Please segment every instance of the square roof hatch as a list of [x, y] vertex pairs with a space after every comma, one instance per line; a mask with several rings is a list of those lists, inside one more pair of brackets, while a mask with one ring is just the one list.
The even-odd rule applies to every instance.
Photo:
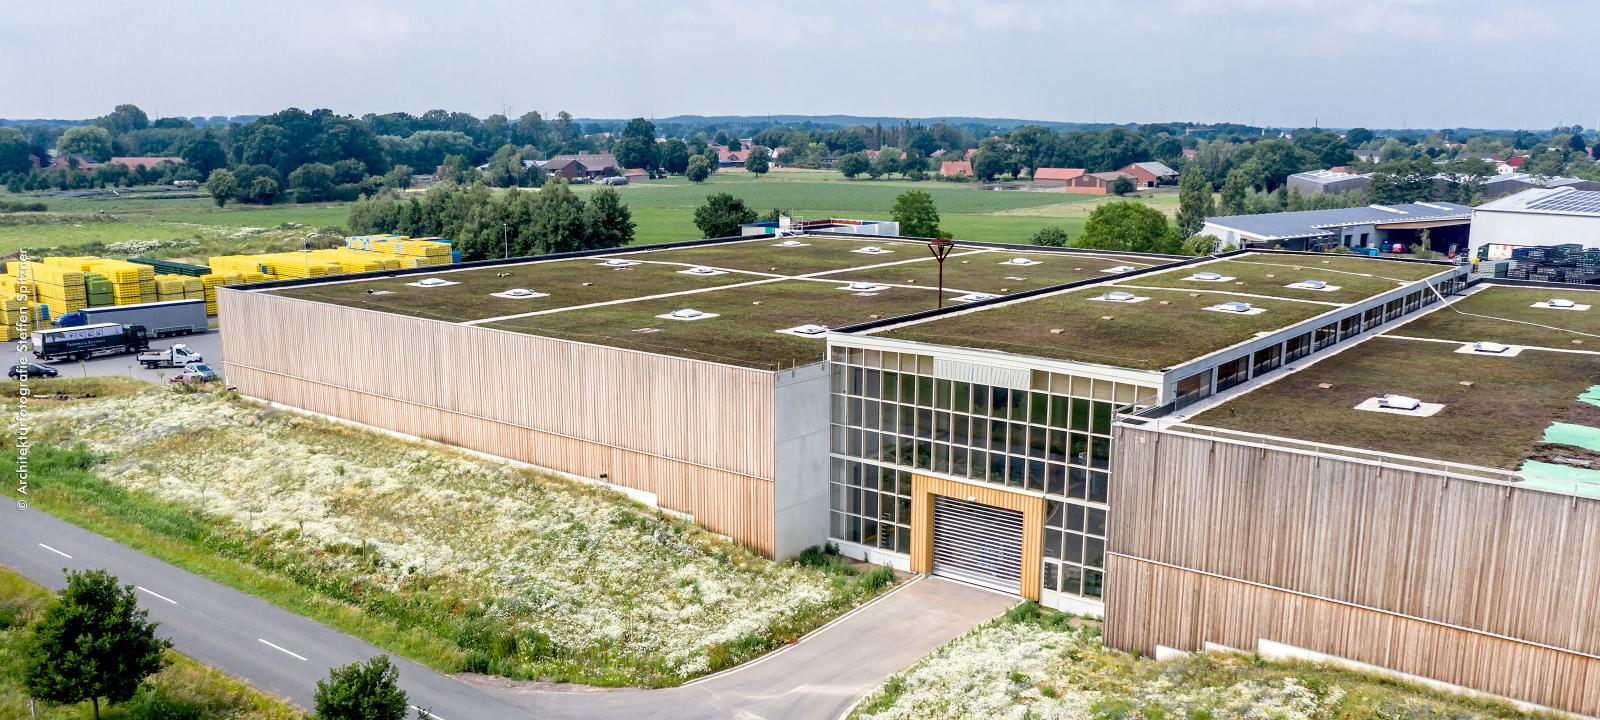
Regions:
[[777, 331], [782, 333], [810, 337], [815, 337], [823, 335], [829, 331], [827, 326], [816, 324], [804, 324], [802, 325]]
[[526, 288], [512, 288], [496, 293], [491, 293], [491, 296], [509, 299], [530, 299], [549, 296], [545, 293], [539, 293]]
[[1504, 344], [1488, 341], [1479, 341], [1472, 344], [1473, 351], [1481, 353], [1490, 353], [1499, 354], [1506, 353], [1510, 348]]
[[1378, 406], [1382, 408], [1407, 411], [1416, 411], [1420, 409], [1422, 405], [1421, 401], [1415, 398], [1396, 394], [1386, 394], [1378, 398]]
[[719, 315], [712, 313], [708, 313], [691, 308], [685, 308], [656, 316], [657, 318], [682, 321], [691, 321], [702, 320], [716, 317]]
[[1575, 306], [1575, 302], [1569, 299], [1561, 298], [1554, 298], [1546, 302], [1550, 307], [1555, 308], [1567, 309]]

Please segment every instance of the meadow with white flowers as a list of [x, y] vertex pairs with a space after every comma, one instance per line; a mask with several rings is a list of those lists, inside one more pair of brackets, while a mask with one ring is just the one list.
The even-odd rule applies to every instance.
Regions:
[[51, 407], [39, 419], [57, 453], [36, 455], [81, 469], [41, 481], [69, 497], [176, 539], [290, 579], [303, 588], [446, 640], [460, 652], [427, 661], [444, 669], [605, 685], [664, 686], [731, 665], [790, 641], [872, 596], [894, 580], [888, 572], [860, 572], [830, 556], [812, 553], [805, 562], [774, 563], [690, 524], [648, 509], [615, 493], [532, 470], [347, 426], [221, 394], [160, 389]]
[[1024, 602], [1002, 617], [942, 646], [904, 673], [891, 677], [854, 710], [851, 720], [1142, 720], [1252, 718], [1267, 720], [1368, 720], [1412, 718], [1434, 720], [1489, 718], [1554, 720], [1555, 716], [1522, 712], [1508, 704], [1453, 695], [1380, 677], [1305, 663], [1269, 662], [1253, 656], [1203, 653], [1161, 662], [1103, 648], [1098, 624]]

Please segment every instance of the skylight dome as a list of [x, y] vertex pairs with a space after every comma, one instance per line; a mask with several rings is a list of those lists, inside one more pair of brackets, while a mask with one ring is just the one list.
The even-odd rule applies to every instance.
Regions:
[[1498, 343], [1487, 341], [1480, 341], [1473, 343], [1472, 348], [1475, 352], [1486, 353], [1504, 353], [1510, 350], [1508, 346]]
[[780, 247], [796, 247], [805, 245], [806, 244], [794, 239], [789, 239], [776, 244]]
[[997, 295], [985, 293], [970, 293], [952, 299], [959, 302], [977, 302], [995, 299]]
[[1386, 394], [1378, 399], [1378, 405], [1383, 408], [1410, 411], [1415, 411], [1421, 409], [1421, 401], [1415, 398], [1394, 394]]
[[1548, 306], [1554, 308], [1560, 308], [1567, 309], [1575, 307], [1575, 302], [1569, 299], [1561, 298], [1554, 298], [1546, 302]]
[[789, 329], [791, 333], [805, 335], [819, 335], [827, 332], [829, 330], [826, 326], [815, 324], [806, 324]]
[[1101, 296], [1102, 300], [1114, 302], [1129, 302], [1137, 298], [1133, 293], [1122, 291], [1110, 291]]
[[604, 261], [602, 264], [607, 266], [616, 267], [623, 267], [638, 264], [634, 261], [621, 258], [612, 258]]
[[880, 288], [880, 286], [870, 282], [856, 281], [858, 282], [852, 282], [847, 286], [849, 290], [856, 291], [872, 291]]
[[1107, 269], [1105, 272], [1114, 273], [1121, 273], [1133, 271], [1137, 268], [1130, 266], [1123, 265]]
[[420, 280], [414, 284], [419, 286], [430, 287], [440, 286], [450, 284], [449, 282], [441, 278], [434, 277]]
[[1238, 313], [1247, 313], [1252, 310], [1252, 306], [1249, 302], [1235, 301], [1230, 301], [1219, 304], [1217, 308], [1224, 311]]
[[504, 295], [511, 297], [528, 297], [536, 294], [532, 291], [525, 288], [513, 288], [503, 292]]
[[689, 269], [687, 272], [691, 274], [707, 275], [710, 274], [717, 274], [718, 271], [712, 268], [704, 266], [696, 266]]
[[1311, 289], [1323, 289], [1327, 287], [1327, 283], [1325, 281], [1318, 279], [1308, 279], [1300, 282], [1299, 285]]
[[1213, 272], [1206, 271], [1202, 272], [1198, 272], [1191, 276], [1191, 279], [1206, 281], [1214, 281], [1221, 280], [1222, 276], [1220, 274]]
[[680, 319], [692, 319], [701, 317], [706, 314], [696, 309], [688, 308], [684, 308], [670, 313], [672, 317]]
[[1015, 257], [1007, 260], [1000, 264], [1018, 266], [1027, 266], [1039, 264], [1039, 261], [1024, 257]]

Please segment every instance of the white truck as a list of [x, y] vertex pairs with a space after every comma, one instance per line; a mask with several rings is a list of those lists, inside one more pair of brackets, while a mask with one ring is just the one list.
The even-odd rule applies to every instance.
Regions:
[[147, 369], [167, 368], [181, 368], [193, 363], [200, 363], [204, 361], [202, 356], [184, 344], [174, 344], [170, 348], [162, 350], [153, 350], [141, 353], [137, 357], [138, 361]]

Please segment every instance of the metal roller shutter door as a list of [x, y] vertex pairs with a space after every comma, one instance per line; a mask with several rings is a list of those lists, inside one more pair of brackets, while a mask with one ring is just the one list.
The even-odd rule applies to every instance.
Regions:
[[972, 583], [1009, 593], [1019, 593], [1021, 576], [1023, 515], [1019, 512], [936, 495], [934, 499], [934, 529], [932, 574]]

